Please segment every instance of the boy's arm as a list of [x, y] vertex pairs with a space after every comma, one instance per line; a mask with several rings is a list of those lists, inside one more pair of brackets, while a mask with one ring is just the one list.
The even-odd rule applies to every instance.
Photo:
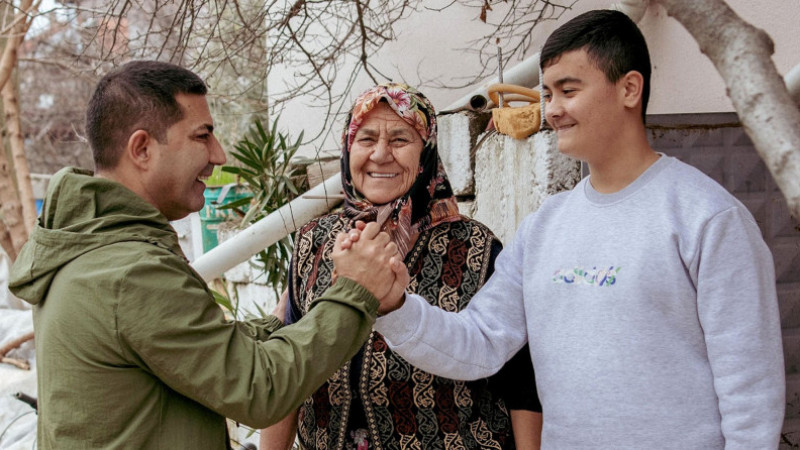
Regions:
[[698, 315], [703, 328], [722, 421], [722, 429], [727, 449], [777, 448], [783, 422], [785, 403], [785, 378], [780, 321], [777, 301], [773, 260], [756, 224], [747, 211], [734, 207], [720, 213], [710, 220], [704, 229], [696, 258]]
[[519, 228], [515, 241], [498, 256], [494, 274], [471, 300], [467, 308], [458, 313], [448, 312], [431, 305], [419, 295], [407, 294], [402, 307], [376, 321], [375, 330], [383, 334], [391, 348], [417, 367], [433, 374], [453, 379], [469, 380], [487, 377], [497, 372], [527, 341], [523, 293], [523, 260], [527, 220]]

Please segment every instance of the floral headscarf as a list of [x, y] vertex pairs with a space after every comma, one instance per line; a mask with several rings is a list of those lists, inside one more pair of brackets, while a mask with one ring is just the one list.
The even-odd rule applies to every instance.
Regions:
[[[345, 200], [345, 215], [353, 220], [377, 221], [397, 245], [404, 257], [410, 249], [412, 237], [441, 223], [460, 220], [456, 201], [437, 149], [437, 129], [435, 111], [428, 99], [417, 90], [404, 84], [389, 83], [376, 86], [362, 93], [356, 100], [343, 134], [343, 147], [341, 161], [341, 169]], [[355, 189], [349, 167], [350, 151], [355, 135], [370, 111], [382, 101], [386, 102], [398, 115], [418, 132], [424, 143], [419, 162], [420, 171], [408, 192], [385, 205], [374, 205]]]

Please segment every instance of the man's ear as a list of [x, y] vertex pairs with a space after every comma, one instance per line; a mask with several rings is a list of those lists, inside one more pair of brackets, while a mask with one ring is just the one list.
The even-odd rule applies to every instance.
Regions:
[[619, 82], [622, 92], [624, 105], [628, 108], [635, 108], [641, 104], [644, 86], [644, 80], [642, 74], [637, 71], [633, 70], [626, 73]]
[[153, 157], [153, 150], [152, 145], [154, 142], [154, 138], [145, 130], [140, 129], [135, 131], [130, 136], [126, 145], [124, 157], [128, 158], [135, 166], [141, 169], [148, 167]]

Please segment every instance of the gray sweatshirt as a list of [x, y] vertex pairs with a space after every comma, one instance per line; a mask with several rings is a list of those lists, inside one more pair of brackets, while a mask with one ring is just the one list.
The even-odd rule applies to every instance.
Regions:
[[785, 386], [783, 356], [773, 261], [755, 221], [743, 205], [710, 178], [678, 160], [663, 156], [627, 188], [612, 194], [599, 194], [585, 178], [574, 190], [549, 198], [537, 212], [524, 219], [511, 245], [498, 256], [494, 275], [462, 313], [447, 313], [410, 294], [402, 308], [378, 320], [375, 327], [402, 356], [428, 372], [455, 379], [477, 379], [494, 373], [528, 340], [544, 414], [543, 449], [776, 449], [784, 416]]

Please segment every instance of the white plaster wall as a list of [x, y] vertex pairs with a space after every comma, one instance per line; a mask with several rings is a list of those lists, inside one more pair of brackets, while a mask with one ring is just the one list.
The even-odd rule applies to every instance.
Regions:
[[253, 282], [234, 282], [229, 284], [229, 291], [235, 291], [235, 296], [238, 296], [238, 319], [243, 320], [253, 317], [262, 317], [262, 311], [266, 314], [270, 314], [276, 306], [278, 299], [271, 287], [266, 285]]

